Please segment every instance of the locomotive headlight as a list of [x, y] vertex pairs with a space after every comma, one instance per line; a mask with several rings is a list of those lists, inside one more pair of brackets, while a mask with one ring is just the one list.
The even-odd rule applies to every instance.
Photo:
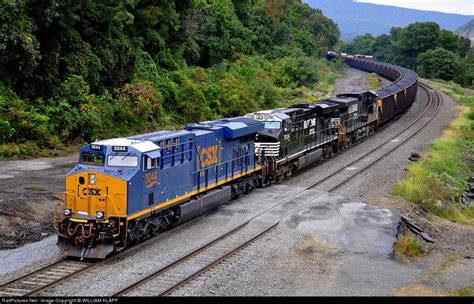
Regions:
[[68, 208], [65, 208], [64, 211], [64, 215], [66, 216], [70, 216], [72, 214], [72, 210]]
[[96, 214], [96, 218], [99, 219], [103, 219], [105, 216], [105, 212], [103, 211], [97, 211]]
[[89, 183], [93, 185], [97, 184], [96, 183], [96, 175], [94, 174], [90, 174], [89, 177]]

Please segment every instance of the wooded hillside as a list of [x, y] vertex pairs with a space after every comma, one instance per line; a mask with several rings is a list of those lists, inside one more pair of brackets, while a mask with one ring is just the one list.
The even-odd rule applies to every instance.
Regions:
[[47, 1], [3, 1], [0, 5], [0, 141], [0, 157], [55, 154], [65, 145], [114, 136], [121, 136], [163, 128], [177, 127], [185, 123], [226, 116], [240, 115], [261, 109], [275, 107], [286, 100], [298, 97], [298, 88], [312, 88], [319, 82], [332, 77], [334, 66], [321, 59], [326, 51], [333, 48], [339, 37], [338, 27], [320, 12], [299, 1], [273, 0], [220, 0], [216, 1], [200, 0], [115, 0], [51, 0]]

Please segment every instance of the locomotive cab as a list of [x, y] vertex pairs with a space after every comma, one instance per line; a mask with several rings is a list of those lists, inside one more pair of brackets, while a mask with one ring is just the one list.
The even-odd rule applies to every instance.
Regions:
[[[70, 256], [96, 258], [104, 258], [116, 248], [125, 247], [127, 231], [126, 219], [129, 207], [130, 189], [138, 183], [147, 183], [149, 191], [159, 188], [158, 178], [159, 172], [160, 148], [151, 142], [132, 140], [120, 138], [102, 141], [97, 141], [80, 149], [79, 161], [66, 177], [66, 190], [64, 194], [64, 206], [60, 209], [61, 214], [56, 217], [56, 226], [58, 230], [58, 246]], [[138, 176], [145, 170], [145, 178]], [[143, 193], [146, 197], [149, 193]]]
[[277, 159], [284, 153], [285, 147], [289, 142], [290, 137], [289, 133], [291, 122], [289, 116], [278, 112], [279, 108], [275, 110], [268, 110], [247, 114], [246, 117], [252, 119], [259, 121], [264, 123], [264, 129], [257, 133], [255, 141], [255, 148], [257, 152], [264, 151], [266, 157]]

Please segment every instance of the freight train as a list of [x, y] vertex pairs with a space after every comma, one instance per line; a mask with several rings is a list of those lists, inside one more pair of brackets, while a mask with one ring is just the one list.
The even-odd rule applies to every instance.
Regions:
[[418, 78], [414, 72], [400, 67], [374, 61], [370, 58], [345, 57], [345, 61], [352, 67], [376, 73], [395, 82], [384, 88], [376, 91], [341, 94], [325, 100], [296, 104], [288, 108], [261, 111], [240, 117], [208, 121], [189, 125], [179, 131], [161, 131], [135, 136], [96, 141], [81, 148], [79, 161], [67, 175], [63, 204], [55, 217], [55, 226], [58, 231], [58, 245], [68, 256], [103, 259], [114, 251], [120, 251], [128, 246], [213, 209], [258, 187], [264, 187], [282, 180], [298, 170], [324, 159], [372, 133], [408, 108], [415, 100]]

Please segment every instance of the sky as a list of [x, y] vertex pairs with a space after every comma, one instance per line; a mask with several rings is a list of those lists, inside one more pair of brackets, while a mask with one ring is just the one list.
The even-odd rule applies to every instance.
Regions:
[[355, 2], [361, 2], [379, 4], [395, 6], [415, 9], [436, 11], [448, 13], [454, 13], [466, 15], [474, 15], [474, 0], [355, 0]]

